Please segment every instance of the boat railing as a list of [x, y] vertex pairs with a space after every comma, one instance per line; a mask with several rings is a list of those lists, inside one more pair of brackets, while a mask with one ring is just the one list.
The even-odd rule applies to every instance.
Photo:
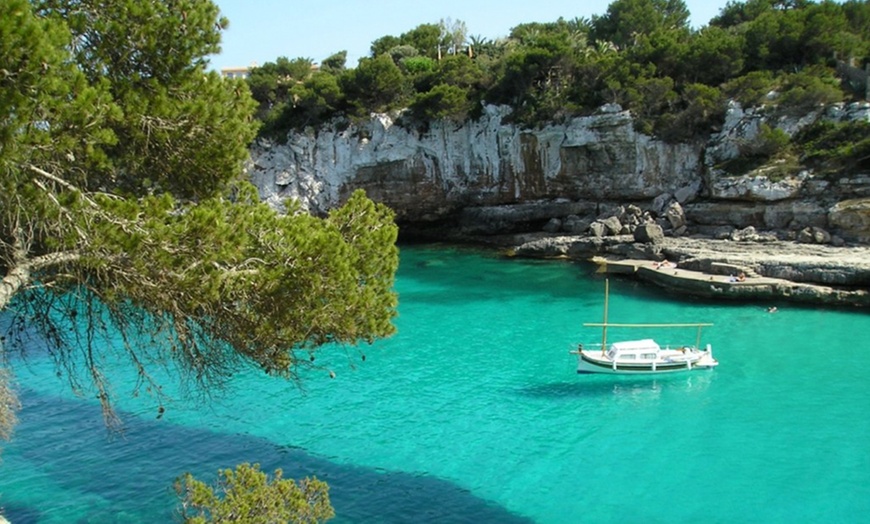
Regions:
[[[702, 351], [702, 349], [697, 345], [682, 343], [676, 343], [672, 344], [667, 343], [659, 345], [659, 349], [662, 351], [679, 351], [681, 350], [686, 351]], [[581, 350], [602, 350], [602, 343], [585, 343], [577, 346], [579, 347], [568, 352], [572, 354], [579, 354]]]
[[583, 323], [584, 327], [602, 327], [602, 342], [598, 348], [606, 348], [607, 342], [607, 329], [612, 328], [697, 328], [695, 348], [701, 348], [701, 333], [703, 328], [713, 326], [713, 323], [610, 323], [605, 321], [600, 323]]

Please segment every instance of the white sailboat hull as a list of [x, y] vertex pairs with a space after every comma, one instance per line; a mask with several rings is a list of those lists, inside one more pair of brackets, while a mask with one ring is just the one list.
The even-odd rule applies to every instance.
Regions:
[[[711, 349], [708, 345], [706, 351], [691, 347], [686, 347], [678, 349], [657, 349], [647, 348], [635, 351], [627, 350], [603, 352], [599, 349], [581, 349], [575, 352], [578, 356], [578, 373], [635, 374], [662, 374], [711, 369], [719, 364], [713, 357]], [[646, 341], [628, 341], [620, 344], [633, 344]]]

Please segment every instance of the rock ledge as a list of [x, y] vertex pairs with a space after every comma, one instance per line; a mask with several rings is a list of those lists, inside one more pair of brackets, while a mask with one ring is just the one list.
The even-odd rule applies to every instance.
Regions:
[[[645, 281], [686, 294], [706, 297], [745, 300], [784, 300], [797, 302], [836, 305], [870, 306], [870, 247], [839, 247], [796, 243], [791, 241], [741, 242], [696, 238], [666, 238], [654, 244], [635, 242], [632, 236], [623, 235], [618, 237], [546, 236], [535, 238], [519, 238], [510, 251], [514, 256], [533, 258], [566, 258], [591, 261], [607, 266], [607, 272], [628, 274]], [[729, 277], [743, 272], [747, 278], [742, 282], [730, 282]], [[653, 264], [665, 260], [674, 263], [671, 267], [658, 268]]]

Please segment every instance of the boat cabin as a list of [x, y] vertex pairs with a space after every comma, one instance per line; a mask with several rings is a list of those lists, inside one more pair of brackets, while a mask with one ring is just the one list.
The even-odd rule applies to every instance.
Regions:
[[640, 362], [657, 360], [661, 348], [653, 339], [641, 339], [643, 340], [624, 341], [611, 343], [606, 353], [607, 357], [611, 360], [621, 360], [619, 361], [634, 360]]

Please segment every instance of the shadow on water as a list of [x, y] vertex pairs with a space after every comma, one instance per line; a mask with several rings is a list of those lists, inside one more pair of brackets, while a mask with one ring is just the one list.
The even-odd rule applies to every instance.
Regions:
[[22, 506], [14, 504], [8, 504], [2, 503], [2, 499], [0, 499], [0, 514], [7, 518], [11, 522], [27, 524], [36, 524], [40, 522], [42, 514], [38, 509], [32, 507]]
[[[422, 474], [388, 471], [337, 463], [291, 446], [280, 446], [261, 438], [235, 434], [222, 434], [207, 430], [173, 425], [166, 421], [146, 420], [125, 414], [124, 436], [108, 437], [98, 407], [78, 401], [68, 400], [24, 390], [21, 394], [23, 408], [14, 440], [7, 449], [13, 451], [49, 477], [52, 483], [81, 497], [81, 507], [88, 507], [90, 497], [105, 500], [110, 508], [94, 509], [79, 522], [113, 522], [127, 514], [130, 521], [172, 522], [176, 500], [171, 488], [174, 477], [188, 471], [201, 479], [213, 479], [218, 469], [230, 467], [242, 462], [257, 462], [269, 473], [281, 467], [285, 478], [316, 476], [329, 484], [331, 499], [337, 515], [335, 523], [473, 522], [526, 523], [531, 521], [483, 499], [450, 482]], [[16, 524], [35, 524], [43, 511], [60, 511], [56, 508], [23, 506], [19, 502], [1, 501], [7, 518]], [[349, 442], [348, 446], [365, 446], [365, 442]], [[28, 472], [16, 472], [25, 482]], [[5, 490], [0, 479], [0, 493]]]

